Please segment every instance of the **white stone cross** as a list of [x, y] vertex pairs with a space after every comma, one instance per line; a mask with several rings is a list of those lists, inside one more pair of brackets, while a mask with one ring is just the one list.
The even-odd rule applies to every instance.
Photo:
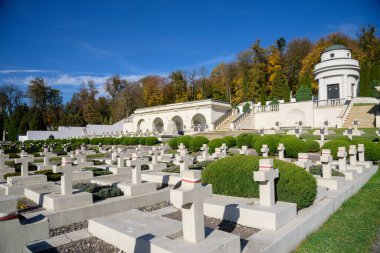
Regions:
[[161, 160], [165, 155], [165, 150], [161, 145], [159, 149], [160, 150], [160, 154]]
[[123, 152], [119, 152], [121, 153], [118, 153], [117, 163], [117, 167], [120, 168], [125, 167], [125, 159], [127, 156], [127, 154]]
[[320, 128], [320, 138], [322, 139], [320, 139], [323, 143], [325, 140], [325, 129], [324, 128]]
[[178, 145], [178, 150], [176, 151], [180, 154], [178, 155], [184, 156], [182, 155], [187, 155], [187, 150], [184, 144], [182, 143], [180, 143], [179, 147]]
[[348, 135], [348, 137], [351, 141], [353, 137], [352, 138], [353, 134], [353, 132], [352, 127], [349, 127], [347, 131]]
[[76, 166], [73, 166], [73, 164], [70, 157], [66, 156], [64, 156], [63, 158], [62, 156], [62, 161], [60, 166], [53, 166], [53, 172], [56, 173], [64, 173], [61, 177], [61, 195], [67, 196], [72, 195], [72, 172], [76, 170]]
[[300, 136], [300, 134], [302, 130], [301, 131], [302, 128], [298, 126], [297, 128], [296, 126], [295, 133], [297, 138], [301, 137]]
[[240, 154], [245, 155], [247, 155], [248, 151], [247, 153], [248, 149], [248, 146], [242, 146], [240, 152]]
[[264, 136], [264, 128], [262, 128], [259, 130], [260, 136]]
[[358, 156], [358, 161], [361, 162], [365, 162], [365, 148], [364, 144], [358, 144], [358, 150], [357, 148]]
[[279, 152], [279, 159], [284, 159], [284, 155], [285, 147], [283, 143], [279, 143], [279, 145], [277, 149]]
[[295, 163], [299, 166], [306, 169], [308, 172], [311, 165], [311, 161], [309, 159], [309, 154], [307, 153], [298, 153], [298, 161]]
[[189, 170], [181, 172], [182, 181], [180, 188], [176, 189], [170, 191], [170, 201], [174, 207], [182, 209], [182, 213], [183, 235], [184, 240], [193, 243], [197, 243], [205, 239], [204, 215], [203, 208], [203, 203], [205, 199], [211, 196], [211, 185], [202, 186], [201, 179], [201, 171], [197, 170]]
[[275, 179], [279, 177], [279, 173], [278, 169], [273, 169], [273, 159], [259, 159], [259, 171], [254, 171], [253, 176], [255, 181], [259, 182], [259, 196], [260, 206], [267, 207], [271, 207], [275, 205]]
[[261, 154], [262, 152], [263, 157], [268, 157], [269, 153], [269, 149], [267, 144], [263, 144], [261, 150]]
[[352, 166], [356, 166], [357, 164], [357, 149], [355, 145], [350, 145], [349, 148], [350, 164]]
[[16, 158], [15, 161], [16, 165], [17, 163], [21, 163], [21, 176], [28, 176], [28, 163], [30, 163], [34, 161], [34, 157], [33, 155], [29, 155], [23, 150], [20, 154], [20, 158]]
[[347, 163], [347, 154], [346, 147], [338, 147], [337, 158], [338, 156], [339, 167], [339, 171], [343, 172], [346, 171]]
[[221, 149], [223, 150], [223, 149], [227, 150], [228, 148], [226, 144], [227, 143], [222, 143]]
[[220, 148], [221, 152], [221, 157], [223, 158], [227, 156], [227, 148], [228, 148], [224, 142]]
[[131, 167], [132, 167], [132, 184], [140, 184], [141, 182], [141, 166], [143, 163], [141, 159], [137, 159]]
[[85, 163], [86, 161], [86, 155], [82, 154], [81, 150], [77, 149], [75, 152], [75, 154], [71, 154], [71, 158], [75, 158], [77, 160], [77, 164], [79, 165]]
[[202, 148], [201, 146], [202, 153], [202, 157], [203, 159], [207, 159], [209, 150], [209, 148], [207, 144], [203, 144]]
[[327, 149], [323, 149], [322, 152], [322, 154], [320, 158], [320, 162], [322, 163], [322, 177], [328, 179], [330, 179], [332, 175], [332, 166], [331, 162], [332, 162], [331, 150]]
[[151, 151], [152, 157], [152, 163], [153, 165], [157, 165], [158, 163], [158, 151], [157, 147], [154, 146], [154, 148], [153, 146]]
[[353, 123], [354, 127], [354, 130], [357, 131], [358, 131], [358, 126], [360, 123], [358, 119], [354, 119]]
[[189, 169], [189, 157], [187, 156], [183, 156], [181, 160], [180, 161], [180, 172], [185, 171]]
[[377, 132], [376, 132], [379, 137], [380, 135], [380, 127]]
[[5, 168], [5, 159], [8, 159], [9, 157], [9, 155], [4, 153], [4, 150], [2, 149], [0, 149], [0, 170]]
[[83, 143], [81, 146], [81, 151], [86, 151], [86, 145]]

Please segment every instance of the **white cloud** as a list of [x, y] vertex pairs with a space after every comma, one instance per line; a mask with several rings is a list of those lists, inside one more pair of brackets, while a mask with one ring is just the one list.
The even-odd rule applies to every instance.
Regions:
[[231, 54], [231, 55], [222, 56], [218, 57], [216, 57], [206, 60], [202, 62], [195, 63], [181, 68], [185, 69], [192, 69], [197, 68], [204, 67], [219, 63], [224, 62], [232, 61], [232, 60], [236, 58], [236, 56], [235, 54]]
[[6, 74], [23, 73], [35, 73], [52, 72], [59, 72], [55, 70], [44, 70], [32, 69], [16, 70], [11, 69], [9, 70], [0, 70], [0, 74]]
[[332, 25], [328, 25], [327, 28], [330, 32], [340, 32], [353, 38], [355, 38], [357, 33], [360, 31], [361, 26], [357, 24], [347, 23], [340, 23], [342, 24]]

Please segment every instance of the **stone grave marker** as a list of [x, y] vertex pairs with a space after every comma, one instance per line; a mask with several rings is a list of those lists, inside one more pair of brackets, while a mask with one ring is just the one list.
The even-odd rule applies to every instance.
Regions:
[[205, 231], [203, 215], [204, 215], [203, 208], [203, 201], [207, 198], [211, 196], [211, 186], [202, 186], [201, 179], [201, 171], [195, 170], [189, 170], [181, 172], [182, 182], [181, 187], [170, 191], [170, 201], [173, 205], [173, 206], [182, 210], [182, 216], [183, 236], [184, 240], [193, 243], [198, 243], [205, 239]]
[[267, 144], [263, 144], [261, 150], [262, 156], [264, 157], [268, 157], [269, 155], [269, 149]]
[[259, 182], [259, 196], [260, 206], [267, 207], [273, 207], [275, 204], [275, 179], [279, 177], [279, 173], [278, 169], [273, 169], [273, 159], [259, 159], [259, 170], [254, 172], [253, 176], [255, 181]]
[[279, 153], [279, 159], [284, 159], [285, 157], [284, 155], [285, 151], [285, 147], [283, 143], [279, 143], [279, 145], [277, 149]]
[[16, 158], [15, 161], [15, 163], [21, 163], [21, 176], [28, 176], [28, 163], [30, 163], [34, 161], [34, 156], [30, 155], [28, 155], [23, 149], [22, 152], [20, 154], [20, 158]]

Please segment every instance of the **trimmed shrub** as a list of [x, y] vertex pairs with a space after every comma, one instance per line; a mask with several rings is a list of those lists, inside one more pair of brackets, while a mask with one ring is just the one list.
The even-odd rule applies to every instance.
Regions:
[[[280, 138], [278, 135], [267, 135], [258, 137], [255, 142], [254, 147], [256, 151], [256, 152], [261, 154], [261, 149], [263, 144], [267, 144], [269, 149], [269, 155], [273, 156], [276, 153]], [[286, 145], [285, 148], [287, 148]]]
[[99, 168], [93, 167], [87, 167], [85, 168], [84, 169], [84, 170], [91, 171], [93, 171], [95, 177], [97, 176], [106, 175], [114, 174], [110, 171]]
[[234, 137], [230, 136], [226, 136], [222, 138], [223, 142], [224, 143], [229, 147], [234, 147], [236, 145], [236, 141]]
[[174, 138], [170, 139], [168, 143], [172, 150], [173, 149], [177, 149], [178, 147], [178, 143], [177, 145], [178, 141], [177, 143], [177, 138]]
[[147, 137], [145, 141], [145, 145], [152, 146], [158, 143], [158, 138], [156, 137]]
[[122, 144], [127, 146], [128, 144], [129, 146], [129, 141], [130, 137], [123, 137], [121, 143]]
[[113, 145], [117, 145], [121, 144], [121, 138], [114, 138], [113, 141]]
[[[252, 179], [253, 171], [257, 171], [259, 166], [259, 157], [251, 156], [236, 155], [219, 160], [212, 163], [205, 168], [202, 173], [202, 182], [212, 184], [213, 186], [213, 193], [231, 196], [250, 198], [259, 198], [259, 184]], [[303, 169], [293, 164], [274, 159], [274, 166], [279, 169], [279, 179], [276, 180], [276, 196], [277, 200], [296, 203], [299, 210], [307, 207], [313, 204], [316, 194], [317, 184], [315, 178], [309, 173]]]
[[239, 148], [241, 148], [243, 146], [249, 146], [247, 147], [252, 148], [252, 142], [253, 134], [243, 133], [236, 137], [236, 143]]
[[139, 140], [139, 144], [141, 145], [145, 145], [145, 144], [147, 137], [140, 137]]
[[114, 186], [102, 186], [97, 184], [91, 183], [76, 183], [72, 185], [74, 189], [79, 189], [79, 190], [88, 192], [93, 194], [93, 200], [102, 200], [108, 198], [120, 196], [124, 195], [122, 191], [118, 188]]
[[322, 149], [330, 149], [331, 151], [331, 153], [334, 159], [337, 159], [337, 155], [338, 147], [346, 147], [347, 150], [347, 152], [350, 144], [350, 142], [342, 140], [331, 140], [323, 145]]
[[200, 151], [200, 147], [201, 148], [203, 144], [205, 144], [209, 143], [209, 141], [206, 137], [202, 136], [196, 136], [192, 138], [189, 143], [189, 148], [192, 152], [196, 152]]
[[130, 146], [131, 145], [138, 145], [139, 143], [139, 138], [137, 137], [130, 137], [128, 142]]
[[54, 181], [52, 182], [60, 181], [61, 179], [61, 175], [63, 174], [59, 173], [53, 173], [53, 170], [49, 169], [50, 170], [45, 170], [37, 171], [34, 173], [35, 175], [40, 174], [45, 175], [47, 176], [47, 180], [50, 181]]
[[13, 173], [7, 173], [3, 175], [4, 180], [7, 180], [7, 177], [20, 176], [21, 176], [21, 173], [20, 172], [17, 172]]
[[[35, 171], [37, 170], [37, 166], [35, 164], [31, 163], [29, 163], [28, 166], [28, 171]], [[21, 172], [21, 165], [22, 165], [20, 162], [19, 164], [15, 164], [15, 166], [14, 167], [16, 172]]]
[[308, 149], [306, 145], [305, 146], [305, 142], [296, 137], [292, 136], [287, 136], [280, 139], [279, 143], [283, 143], [285, 147], [285, 156], [289, 158], [296, 158], [298, 157], [298, 153], [303, 153], [308, 152]]
[[181, 136], [177, 138], [177, 144], [179, 147], [180, 143], [183, 143], [187, 149], [188, 147], [189, 149], [189, 145], [191, 138], [192, 140], [192, 137], [187, 135], [183, 135], [185, 136]]
[[320, 151], [320, 146], [318, 142], [313, 140], [307, 140], [309, 141], [305, 141], [305, 143], [303, 144], [305, 144], [307, 148], [307, 152], [316, 152]]
[[215, 152], [215, 148], [218, 148], [222, 146], [223, 142], [223, 140], [219, 138], [215, 139], [214, 139], [210, 141], [209, 141], [208, 145], [209, 149], [209, 154], [211, 154]]

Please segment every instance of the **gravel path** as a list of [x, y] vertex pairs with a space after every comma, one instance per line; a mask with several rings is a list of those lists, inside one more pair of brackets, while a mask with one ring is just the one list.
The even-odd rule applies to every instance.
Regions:
[[373, 253], [380, 253], [380, 226], [379, 229], [377, 237], [373, 243], [371, 251]]
[[140, 208], [138, 208], [139, 211], [146, 212], [150, 212], [161, 209], [167, 207], [172, 206], [169, 201], [165, 201], [167, 202], [161, 202], [153, 205], [147, 206]]
[[120, 253], [124, 252], [122, 251], [110, 244], [106, 243], [103, 241], [95, 237], [91, 237], [89, 238], [76, 241], [47, 250], [39, 253], [95, 253]]
[[[240, 236], [241, 240], [245, 240], [251, 236], [259, 231], [259, 229], [244, 226], [234, 223], [209, 217], [208, 216], [204, 216], [205, 226], [223, 231]], [[163, 216], [165, 217], [180, 221], [182, 221], [182, 214], [180, 210], [177, 211]]]
[[46, 210], [46, 209], [39, 206], [38, 204], [28, 198], [22, 197], [18, 199], [17, 207], [19, 212], [19, 214], [23, 214], [37, 212], [41, 211]]
[[60, 227], [54, 229], [50, 229], [49, 233], [50, 237], [52, 237], [67, 233], [83, 229], [88, 227], [88, 221], [82, 221], [84, 222], [80, 222], [74, 223]]

